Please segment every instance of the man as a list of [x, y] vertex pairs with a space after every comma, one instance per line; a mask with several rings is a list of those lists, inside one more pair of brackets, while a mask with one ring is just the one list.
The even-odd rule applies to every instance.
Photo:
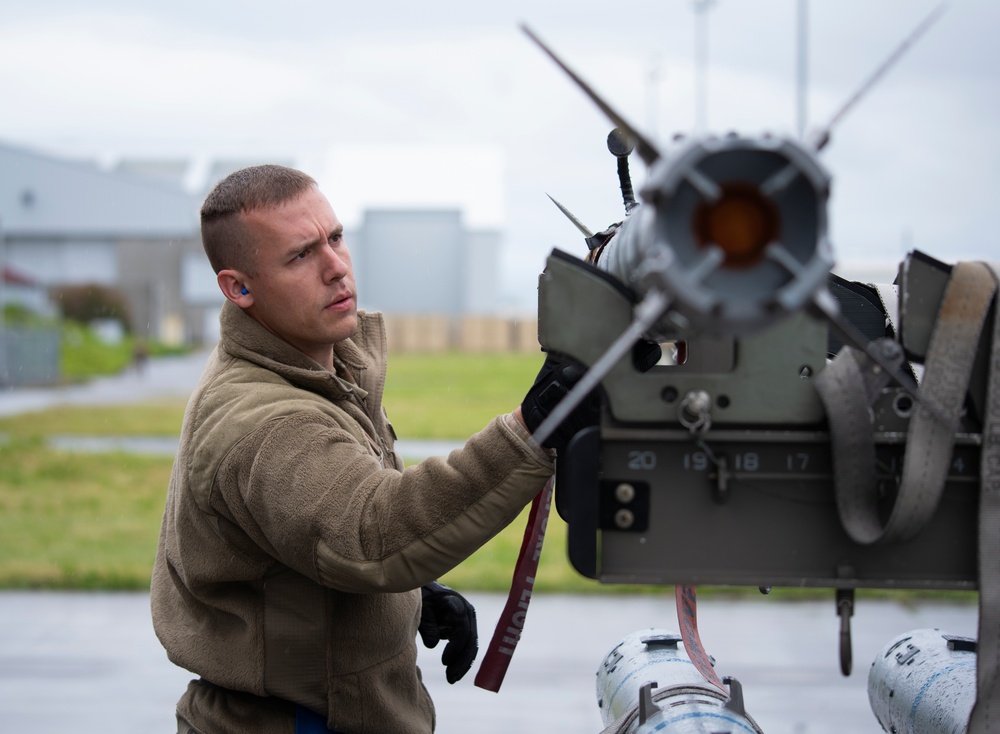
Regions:
[[[468, 669], [476, 652], [473, 611], [461, 597], [433, 582], [509, 524], [552, 474], [552, 452], [534, 444], [520, 408], [497, 418], [446, 459], [434, 458], [404, 470], [393, 446], [394, 432], [381, 405], [385, 376], [385, 331], [380, 315], [359, 312], [349, 250], [333, 209], [308, 175], [281, 166], [258, 166], [230, 174], [208, 195], [201, 211], [203, 244], [225, 298], [219, 341], [190, 400], [171, 477], [151, 588], [153, 625], [171, 660], [199, 675], [177, 704], [178, 731], [184, 734], [324, 732], [426, 734], [434, 728], [434, 711], [415, 662], [417, 629], [428, 642], [453, 636], [444, 656], [452, 682]], [[557, 363], [549, 361], [523, 403], [534, 429], [567, 386]]]

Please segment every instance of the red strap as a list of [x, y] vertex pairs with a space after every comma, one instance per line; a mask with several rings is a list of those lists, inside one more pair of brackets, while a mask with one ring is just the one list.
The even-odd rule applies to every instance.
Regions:
[[533, 500], [506, 604], [502, 612], [475, 679], [475, 685], [489, 691], [498, 692], [521, 634], [532, 592], [551, 504], [553, 482], [551, 478]]
[[705, 651], [701, 641], [697, 626], [697, 607], [696, 588], [692, 586], [676, 586], [675, 591], [675, 596], [679, 625], [685, 649], [692, 663], [708, 682], [716, 686], [728, 696], [729, 692], [716, 673], [709, 657]]

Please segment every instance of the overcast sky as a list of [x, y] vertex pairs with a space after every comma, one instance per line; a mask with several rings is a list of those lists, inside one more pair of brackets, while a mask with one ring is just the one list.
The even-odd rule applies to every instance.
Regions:
[[[182, 0], [160, 3], [113, 0], [0, 2], [0, 141], [112, 162], [120, 156], [233, 157], [293, 161], [318, 178], [345, 224], [356, 224], [365, 205], [460, 204], [470, 224], [503, 229], [502, 286], [507, 300], [531, 306], [538, 272], [553, 245], [583, 254], [581, 237], [544, 196], [551, 193], [595, 230], [623, 217], [613, 160], [604, 143], [611, 124], [517, 28], [526, 22], [631, 121], [662, 143], [695, 127], [695, 17], [692, 0], [634, 0], [628, 3], [507, 0], [501, 3], [302, 0], [225, 2]], [[953, 0], [939, 22], [837, 126], [822, 159], [833, 175], [830, 232], [841, 263], [895, 261], [914, 246], [943, 260], [997, 258], [1000, 226], [1000, 4], [994, 0]], [[796, 134], [796, 0], [718, 0], [708, 13], [707, 128], [712, 132]], [[936, 0], [810, 0], [807, 109], [811, 126], [821, 126], [936, 4]], [[638, 185], [645, 169], [636, 157], [632, 167]]]

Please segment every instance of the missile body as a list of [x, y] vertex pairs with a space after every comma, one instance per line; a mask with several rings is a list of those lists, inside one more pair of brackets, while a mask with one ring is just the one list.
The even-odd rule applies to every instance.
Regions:
[[901, 734], [960, 734], [965, 732], [976, 695], [976, 663], [975, 640], [947, 635], [936, 629], [921, 629], [902, 634], [893, 639], [873, 662], [868, 675], [868, 695], [872, 710], [884, 730]]
[[714, 734], [721, 732], [736, 734], [762, 734], [760, 730], [743, 709], [742, 690], [736, 679], [725, 679], [731, 689], [728, 696], [710, 683], [699, 673], [684, 650], [680, 635], [661, 629], [647, 629], [632, 633], [608, 653], [597, 672], [596, 688], [598, 701], [604, 723], [615, 734]]

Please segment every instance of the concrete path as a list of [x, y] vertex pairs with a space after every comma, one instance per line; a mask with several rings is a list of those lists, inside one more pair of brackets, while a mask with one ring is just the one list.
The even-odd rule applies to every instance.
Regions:
[[[194, 388], [210, 351], [204, 350], [182, 356], [151, 359], [142, 373], [130, 370], [119, 375], [96, 379], [84, 384], [50, 388], [0, 388], [0, 416], [8, 416], [41, 410], [61, 405], [98, 405], [123, 404], [167, 398], [187, 398]], [[167, 437], [121, 437], [55, 436], [52, 441], [53, 445], [64, 450], [93, 452], [108, 451], [121, 451], [171, 456], [176, 452], [177, 439]], [[431, 456], [443, 456], [462, 443], [454, 441], [427, 441], [402, 439], [397, 442], [399, 451], [407, 460], [418, 461]]]
[[96, 405], [119, 404], [164, 398], [186, 398], [194, 387], [208, 355], [208, 351], [198, 351], [182, 356], [151, 359], [141, 372], [129, 370], [120, 375], [95, 379], [83, 384], [63, 386], [54, 388], [12, 388], [0, 389], [0, 416], [5, 416], [40, 410], [60, 405]]

